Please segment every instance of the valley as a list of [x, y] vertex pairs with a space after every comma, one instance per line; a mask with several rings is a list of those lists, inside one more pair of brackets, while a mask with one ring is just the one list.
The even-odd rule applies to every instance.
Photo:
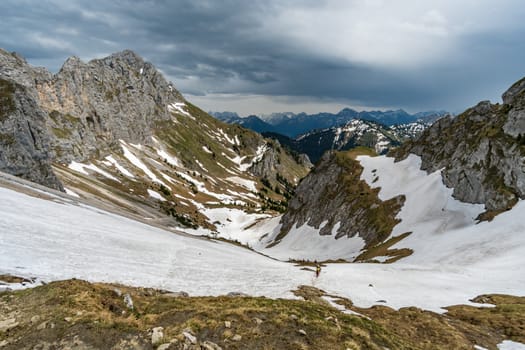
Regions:
[[523, 296], [525, 281], [515, 268], [525, 264], [523, 153], [524, 84], [522, 79], [505, 92], [502, 105], [483, 102], [456, 117], [446, 116], [432, 123], [388, 126], [355, 118], [340, 125], [291, 139], [274, 134], [261, 135], [236, 124], [222, 123], [185, 99], [157, 69], [130, 50], [86, 62], [72, 56], [56, 74], [30, 65], [20, 56], [1, 50], [0, 169], [0, 348], [100, 348], [97, 331], [111, 340], [111, 348], [201, 349], [235, 348], [344, 349], [511, 348], [525, 342]]

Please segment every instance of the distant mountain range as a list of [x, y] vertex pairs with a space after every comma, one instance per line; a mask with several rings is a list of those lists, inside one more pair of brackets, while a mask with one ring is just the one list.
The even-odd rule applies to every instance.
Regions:
[[354, 119], [340, 126], [318, 130], [314, 130], [294, 138], [289, 137], [275, 132], [262, 132], [264, 137], [278, 140], [283, 145], [295, 152], [308, 155], [311, 162], [316, 163], [327, 150], [336, 150], [340, 151], [352, 149], [360, 146], [374, 149], [377, 154], [384, 154], [392, 148], [400, 145], [403, 141], [416, 138], [427, 128], [431, 126], [430, 122], [427, 123], [418, 121], [410, 123], [390, 126], [385, 126], [377, 122], [359, 119]]
[[352, 120], [357, 119], [376, 122], [387, 126], [391, 126], [401, 124], [407, 124], [415, 122], [431, 123], [440, 118], [449, 114], [447, 111], [429, 111], [410, 114], [401, 109], [385, 111], [363, 111], [359, 112], [349, 108], [346, 108], [335, 114], [322, 112], [315, 114], [297, 113], [275, 113], [268, 115], [241, 117], [236, 112], [209, 112], [213, 117], [230, 124], [238, 124], [260, 133], [267, 132], [278, 133], [293, 138], [309, 132], [313, 130], [324, 129], [341, 126]]

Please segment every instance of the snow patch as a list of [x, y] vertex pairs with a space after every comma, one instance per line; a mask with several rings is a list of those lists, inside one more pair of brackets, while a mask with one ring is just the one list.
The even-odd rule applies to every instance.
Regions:
[[275, 298], [295, 298], [290, 291], [299, 285], [308, 283], [309, 274], [292, 265], [276, 261], [245, 249], [220, 242], [215, 242], [183, 236], [141, 223], [88, 206], [80, 206], [41, 199], [0, 187], [0, 242], [0, 273], [22, 276], [37, 276], [45, 282], [74, 278], [97, 282], [121, 283], [126, 285], [148, 287], [174, 291], [183, 290], [194, 296], [215, 295], [224, 295], [230, 292], [241, 292], [251, 295]]
[[182, 167], [181, 163], [179, 159], [171, 155], [165, 151], [160, 149], [156, 149], [156, 153], [164, 160], [169, 164], [173, 166], [180, 167]]
[[114, 181], [119, 182], [121, 181], [119, 180], [107, 172], [99, 168], [95, 165], [90, 163], [91, 164], [84, 164], [73, 161], [67, 166], [71, 169], [86, 175], [90, 174], [84, 169], [88, 169], [100, 174], [101, 175]]
[[112, 155], [110, 155], [105, 158], [107, 162], [114, 166], [124, 175], [131, 178], [134, 178], [133, 174], [126, 169], [117, 162]]
[[166, 200], [162, 195], [155, 191], [150, 189], [147, 189], [147, 191], [150, 197], [154, 198], [161, 201], [166, 201]]
[[251, 191], [256, 192], [257, 192], [257, 189], [255, 181], [249, 180], [236, 176], [232, 177], [230, 177], [226, 178], [226, 180], [239, 185]]
[[198, 164], [201, 169], [207, 172], [209, 172], [204, 166], [198, 159], [195, 159], [196, 163]]
[[124, 141], [120, 140], [121, 146], [123, 150], [124, 154], [125, 157], [136, 167], [142, 170], [152, 181], [163, 185], [167, 187], [168, 187], [165, 183], [160, 180], [142, 161], [138, 158], [126, 147], [126, 143]]
[[80, 196], [76, 193], [70, 189], [69, 189], [65, 187], [64, 188], [65, 192], [69, 195], [77, 198], [80, 198]]
[[525, 344], [520, 343], [508, 340], [506, 340], [501, 343], [497, 345], [499, 350], [525, 350]]
[[[337, 240], [334, 237], [339, 225], [335, 224], [331, 235], [325, 235], [321, 236], [319, 233], [320, 229], [317, 229], [307, 224], [309, 220], [300, 227], [293, 226], [289, 233], [276, 245], [270, 248], [263, 249], [264, 253], [281, 260], [316, 260], [320, 261], [332, 259], [335, 257], [351, 261], [356, 257], [365, 245], [365, 241], [361, 237], [357, 236], [349, 238], [343, 237]], [[269, 237], [270, 240], [275, 237]]]
[[168, 110], [171, 112], [173, 112], [185, 115], [192, 119], [193, 120], [195, 120], [195, 118], [188, 112], [184, 109], [187, 107], [185, 103], [181, 102], [177, 102], [169, 105], [168, 106]]

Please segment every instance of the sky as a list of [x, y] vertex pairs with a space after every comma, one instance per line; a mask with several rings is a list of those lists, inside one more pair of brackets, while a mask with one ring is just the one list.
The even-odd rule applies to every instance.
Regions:
[[0, 47], [23, 55], [32, 64], [57, 72], [67, 57], [75, 55], [86, 61], [126, 49], [133, 50], [159, 68], [188, 99], [206, 110], [236, 112], [243, 116], [276, 112], [336, 112], [346, 106], [360, 110], [402, 108], [408, 111], [445, 110], [457, 113], [482, 100], [501, 101], [500, 96], [511, 84], [525, 76], [525, 7], [522, 0], [301, 0], [250, 0], [88, 0], [1, 0], [0, 5]]

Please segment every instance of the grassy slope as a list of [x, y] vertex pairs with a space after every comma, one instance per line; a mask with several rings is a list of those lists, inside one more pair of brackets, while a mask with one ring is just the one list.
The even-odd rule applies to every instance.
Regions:
[[[124, 176], [116, 168], [104, 164], [98, 159], [91, 160], [92, 163], [120, 180], [119, 183], [94, 172], [87, 176], [76, 173], [56, 163], [55, 169], [66, 186], [82, 196], [100, 198], [115, 205], [122, 210], [134, 212], [133, 202], [149, 208], [151, 214], [143, 215], [157, 218], [166, 217], [165, 222], [181, 224], [185, 226], [199, 226], [214, 229], [214, 227], [200, 211], [195, 201], [209, 207], [222, 206], [235, 207], [248, 211], [254, 211], [258, 207], [283, 210], [289, 193], [279, 178], [293, 184], [306, 175], [308, 169], [295, 161], [284, 149], [277, 147], [278, 170], [264, 182], [259, 178], [239, 169], [239, 165], [231, 160], [237, 157], [244, 157], [243, 163], [249, 164], [261, 146], [274, 147], [273, 141], [264, 140], [260, 135], [236, 125], [229, 125], [216, 120], [200, 109], [188, 103], [186, 109], [193, 118], [175, 111], [171, 121], [158, 122], [155, 129], [155, 136], [169, 154], [178, 158], [181, 164], [177, 167], [170, 164], [156, 153], [159, 144], [142, 145], [140, 150], [132, 146], [127, 146], [167, 187], [162, 189], [159, 184], [154, 182], [139, 169], [130, 164], [118, 151], [112, 155], [123, 166], [135, 174], [134, 180]], [[226, 204], [217, 198], [197, 189], [196, 181], [204, 184], [207, 190], [213, 193], [230, 195], [240, 200]], [[227, 178], [238, 177], [256, 183], [257, 192], [253, 193], [248, 189]], [[147, 189], [153, 190], [162, 195], [167, 201], [161, 202], [148, 196]], [[175, 182], [171, 182], [163, 178], [163, 174], [170, 176]], [[194, 181], [184, 178], [181, 174], [192, 177]], [[229, 140], [235, 140], [233, 145]]]
[[[359, 309], [352, 306], [350, 301], [342, 299], [338, 302], [367, 317], [345, 314], [328, 305], [321, 297], [325, 293], [312, 287], [301, 287], [296, 293], [308, 301], [242, 297], [176, 297], [157, 290], [89, 283], [77, 280], [68, 280], [26, 290], [0, 293], [0, 326], [5, 319], [11, 319], [11, 327], [0, 328], [0, 343], [5, 345], [3, 349], [33, 348], [37, 344], [53, 344], [59, 348], [80, 344], [102, 349], [121, 348], [134, 344], [131, 348], [150, 349], [150, 329], [160, 326], [164, 328], [164, 342], [175, 341], [170, 349], [183, 349], [184, 343], [183, 330], [190, 330], [200, 342], [211, 341], [227, 349], [471, 349], [475, 343], [492, 350], [504, 339], [508, 338], [525, 342], [523, 322], [525, 315], [525, 298], [495, 295], [478, 297], [478, 301], [495, 303], [495, 308], [477, 308], [466, 306], [451, 306], [447, 314], [442, 315], [413, 308], [405, 308], [398, 311], [378, 306], [367, 309]], [[128, 292], [134, 303], [134, 310], [127, 308], [123, 297]], [[235, 335], [241, 335], [241, 340], [234, 340]], [[228, 328], [226, 321], [232, 322]]]

